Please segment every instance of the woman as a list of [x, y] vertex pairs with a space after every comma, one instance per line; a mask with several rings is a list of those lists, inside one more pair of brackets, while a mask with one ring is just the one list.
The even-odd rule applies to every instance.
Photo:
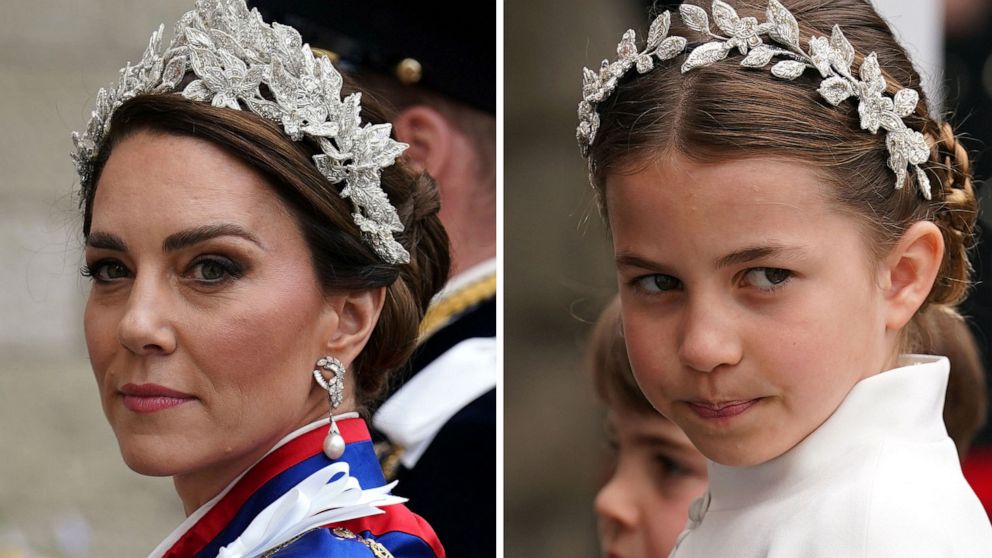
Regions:
[[390, 495], [359, 412], [379, 395], [391, 372], [409, 360], [422, 314], [448, 272], [447, 238], [437, 218], [438, 198], [432, 181], [395, 161], [405, 146], [390, 139], [390, 126], [356, 93], [342, 97], [343, 79], [325, 58], [316, 59], [292, 28], [265, 22], [241, 0], [207, 0], [179, 20], [173, 40], [163, 51], [159, 29], [139, 65], [124, 68], [115, 89], [101, 92], [86, 133], [74, 135], [86, 247], [83, 273], [94, 281], [84, 314], [87, 344], [105, 412], [129, 467], [142, 474], [172, 477], [189, 518], [158, 547], [151, 556], [444, 556], [431, 528]]

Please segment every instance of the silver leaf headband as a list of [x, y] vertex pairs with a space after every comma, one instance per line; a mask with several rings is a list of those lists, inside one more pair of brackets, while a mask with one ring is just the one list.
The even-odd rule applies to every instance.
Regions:
[[[296, 142], [307, 138], [319, 144], [322, 153], [313, 157], [317, 170], [332, 183], [346, 183], [339, 194], [353, 203], [353, 218], [367, 243], [383, 261], [392, 264], [409, 263], [410, 254], [392, 235], [405, 229], [380, 184], [381, 169], [391, 166], [408, 145], [390, 139], [391, 125], [360, 124], [360, 92], [341, 98], [342, 77], [326, 57], [316, 57], [294, 28], [263, 21], [257, 10], [248, 10], [244, 0], [197, 0], [195, 9], [184, 14], [175, 25], [173, 40], [162, 50], [163, 25], [153, 34], [139, 64], [122, 67], [117, 85], [98, 91], [96, 107], [84, 133], [73, 132], [75, 150], [72, 154], [84, 190], [93, 187], [93, 160], [109, 130], [112, 113], [126, 101], [138, 95], [180, 93], [184, 98], [238, 110], [245, 109], [280, 124], [287, 135]], [[189, 69], [197, 78], [178, 91]], [[272, 94], [270, 99], [262, 96], [259, 87], [264, 84]]]
[[[857, 99], [861, 128], [876, 134], [880, 128], [885, 129], [889, 168], [896, 174], [895, 189], [901, 189], [907, 176], [907, 166], [913, 167], [921, 195], [931, 200], [930, 182], [920, 165], [929, 160], [930, 148], [922, 134], [907, 127], [902, 119], [914, 112], [919, 100], [917, 90], [903, 89], [890, 98], [883, 95], [887, 87], [874, 51], [864, 58], [857, 78], [851, 73], [855, 51], [838, 26], [834, 25], [831, 37], [812, 37], [809, 41], [809, 53], [800, 46], [799, 28], [795, 17], [777, 0], [770, 0], [766, 12], [766, 22], [760, 24], [755, 17], [740, 18], [732, 6], [720, 0], [714, 0], [712, 7], [713, 20], [725, 37], [711, 31], [708, 14], [699, 6], [682, 4], [679, 9], [681, 18], [687, 27], [716, 39], [695, 47], [686, 57], [681, 67], [682, 73], [723, 60], [736, 48], [744, 57], [739, 64], [751, 68], [763, 68], [776, 57], [784, 57], [770, 68], [772, 75], [780, 79], [795, 80], [809, 68], [815, 68], [823, 78], [817, 90], [825, 100], [835, 106], [852, 97]], [[616, 62], [604, 60], [598, 74], [585, 67], [581, 102], [578, 108], [579, 121], [577, 138], [582, 154], [587, 157], [599, 127], [598, 105], [613, 93], [619, 79], [634, 67], [641, 75], [653, 69], [654, 59], [669, 60], [683, 53], [687, 43], [685, 38], [668, 35], [671, 15], [666, 10], [651, 24], [645, 49], [639, 52], [635, 45], [635, 33], [632, 29], [625, 32], [618, 46]], [[776, 45], [763, 43], [762, 35], [767, 35]]]

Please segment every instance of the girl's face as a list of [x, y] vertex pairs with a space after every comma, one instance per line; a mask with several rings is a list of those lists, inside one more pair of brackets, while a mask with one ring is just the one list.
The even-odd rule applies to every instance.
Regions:
[[677, 536], [686, 525], [688, 509], [692, 501], [705, 491], [707, 484], [706, 460], [674, 423], [659, 415], [641, 413], [613, 404], [608, 415], [608, 426], [616, 453], [613, 473], [596, 497], [595, 508], [599, 518], [599, 532], [604, 558], [649, 558], [667, 555], [674, 546]]
[[840, 404], [855, 383], [894, 364], [897, 343], [886, 332], [885, 299], [858, 221], [834, 208], [823, 194], [831, 186], [803, 164], [760, 158], [703, 165], [675, 155], [633, 174], [608, 176], [607, 197], [619, 281], [626, 344], [638, 384], [655, 407], [682, 428], [704, 455], [723, 465], [746, 466], [762, 463], [785, 453], [822, 424]]
[[85, 312], [86, 339], [104, 410], [129, 466], [142, 474], [176, 476], [177, 485], [200, 483], [207, 497], [257, 460], [284, 435], [327, 412], [326, 395], [316, 387], [310, 372], [340, 322], [317, 282], [308, 247], [291, 214], [261, 176], [216, 146], [198, 139], [140, 132], [116, 146], [101, 176], [93, 205], [92, 225], [84, 256], [93, 281]]

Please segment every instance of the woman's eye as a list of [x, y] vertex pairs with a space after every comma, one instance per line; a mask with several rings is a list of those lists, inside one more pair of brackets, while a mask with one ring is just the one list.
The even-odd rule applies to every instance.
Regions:
[[786, 269], [762, 267], [752, 269], [747, 271], [744, 278], [746, 283], [761, 290], [773, 290], [788, 281], [792, 276], [792, 272]]
[[130, 272], [124, 264], [118, 261], [110, 260], [84, 265], [81, 271], [81, 275], [91, 278], [97, 282], [104, 283], [124, 279], [130, 276]]
[[678, 289], [682, 286], [681, 281], [669, 275], [661, 274], [653, 274], [641, 277], [635, 280], [637, 287], [642, 291], [651, 293], [664, 292]]
[[211, 258], [207, 258], [196, 261], [191, 268], [191, 276], [197, 281], [208, 283], [220, 283], [232, 278], [240, 277], [241, 272], [240, 267], [230, 260]]

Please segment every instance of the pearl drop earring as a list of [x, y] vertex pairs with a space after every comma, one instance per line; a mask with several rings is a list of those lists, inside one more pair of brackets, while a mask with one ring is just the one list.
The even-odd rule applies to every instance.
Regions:
[[[345, 450], [345, 442], [337, 426], [333, 416], [333, 410], [343, 402], [344, 392], [344, 378], [346, 371], [342, 362], [333, 356], [324, 356], [317, 361], [313, 374], [314, 378], [319, 385], [328, 392], [330, 428], [323, 444], [323, 450], [326, 456], [333, 460], [341, 457]], [[323, 371], [332, 372], [331, 378], [325, 378]]]

